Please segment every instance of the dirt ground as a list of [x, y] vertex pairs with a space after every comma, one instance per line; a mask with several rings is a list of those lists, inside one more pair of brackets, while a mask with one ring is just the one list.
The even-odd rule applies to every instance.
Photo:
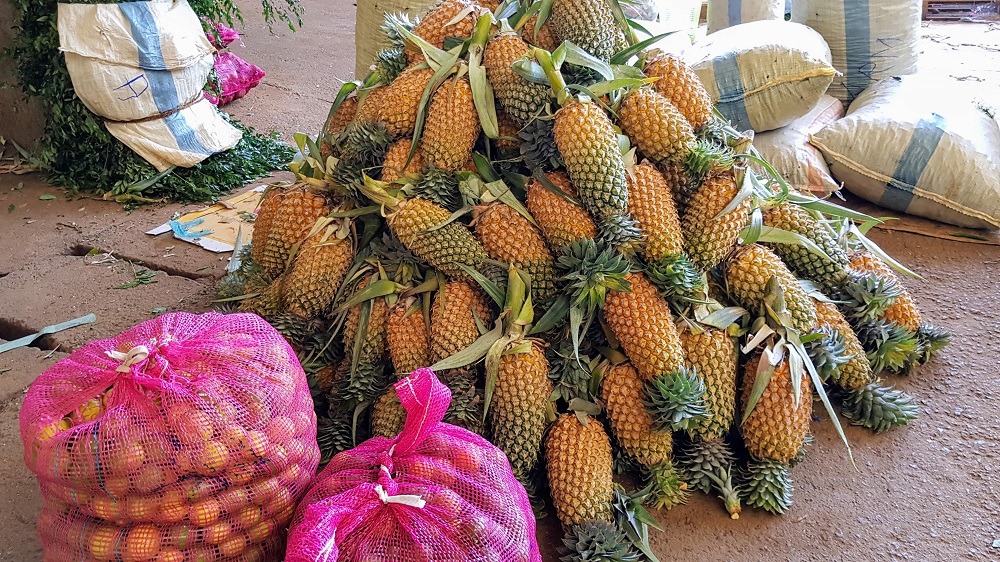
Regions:
[[[922, 414], [910, 427], [880, 435], [849, 427], [857, 469], [851, 467], [844, 448], [824, 415], [814, 425], [816, 441], [807, 461], [795, 469], [795, 505], [783, 518], [747, 509], [738, 521], [729, 520], [715, 498], [695, 497], [686, 505], [655, 515], [666, 531], [652, 535], [652, 545], [663, 560], [1000, 560], [1000, 419], [994, 401], [1000, 393], [1000, 245], [959, 242], [900, 232], [877, 231], [872, 237], [895, 257], [924, 277], [907, 283], [928, 320], [954, 332], [954, 344], [914, 375], [889, 381], [917, 397]], [[42, 559], [35, 526], [40, 500], [36, 484], [23, 465], [16, 418], [24, 390], [37, 374], [86, 341], [110, 336], [163, 310], [208, 310], [214, 283], [223, 273], [227, 258], [166, 237], [148, 237], [143, 232], [166, 221], [176, 211], [196, 208], [176, 205], [148, 206], [127, 214], [117, 205], [85, 197], [68, 198], [35, 175], [0, 175], [0, 340], [11, 340], [48, 325], [93, 312], [97, 322], [47, 337], [29, 347], [0, 355], [0, 562], [34, 562]], [[286, 140], [297, 130], [316, 134], [341, 81], [353, 78], [353, 4], [343, 1], [304, 0], [307, 24], [300, 32], [269, 35], [258, 17], [249, 17], [240, 54], [269, 72], [261, 86], [228, 108], [233, 114], [260, 129], [281, 131]], [[1000, 78], [1000, 32], [987, 25], [938, 24], [925, 28], [923, 69], [937, 70], [970, 88], [996, 93]], [[551, 518], [541, 523], [539, 536], [547, 560], [556, 560], [559, 531]], [[112, 288], [132, 279], [134, 262], [157, 272], [155, 283], [128, 289]], [[910, 221], [919, 231], [954, 232], [919, 221]], [[241, 1], [251, 14], [253, 2]]]

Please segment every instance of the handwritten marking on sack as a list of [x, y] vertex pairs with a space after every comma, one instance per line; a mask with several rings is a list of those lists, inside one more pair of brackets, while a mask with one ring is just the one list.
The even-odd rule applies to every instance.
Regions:
[[149, 84], [144, 74], [141, 74], [115, 89], [116, 92], [127, 88], [131, 94], [124, 98], [120, 97], [118, 101], [126, 101], [137, 98], [146, 92], [149, 88]]

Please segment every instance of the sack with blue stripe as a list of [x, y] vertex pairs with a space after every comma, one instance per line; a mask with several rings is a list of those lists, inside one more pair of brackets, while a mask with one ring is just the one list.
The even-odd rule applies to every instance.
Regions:
[[758, 21], [724, 29], [696, 42], [685, 54], [685, 60], [698, 76], [721, 113], [740, 129], [751, 129], [761, 132], [782, 127], [807, 114], [816, 106], [830, 85], [836, 73], [831, 64], [830, 51], [820, 34], [802, 25], [783, 21]]
[[921, 0], [793, 0], [792, 5], [792, 21], [804, 24], [814, 29], [824, 37], [830, 46], [834, 66], [842, 75], [835, 80], [828, 93], [848, 104], [871, 84], [887, 77], [914, 74], [917, 70], [922, 4]]
[[968, 228], [1000, 228], [1000, 125], [972, 101], [941, 82], [940, 77], [914, 75], [883, 80], [870, 88], [854, 101], [846, 117], [813, 134], [810, 142], [822, 151], [835, 178], [856, 195], [890, 209]]
[[191, 167], [211, 155], [235, 147], [242, 134], [225, 121], [203, 94], [203, 88], [214, 65], [214, 49], [204, 34], [200, 20], [185, 0], [154, 0], [111, 4], [58, 4], [58, 26], [60, 44], [76, 94], [91, 111], [104, 118], [108, 131], [161, 171], [173, 166]]
[[785, 0], [708, 0], [707, 7], [708, 33], [712, 34], [719, 30], [745, 23], [770, 20], [783, 20], [785, 12]]

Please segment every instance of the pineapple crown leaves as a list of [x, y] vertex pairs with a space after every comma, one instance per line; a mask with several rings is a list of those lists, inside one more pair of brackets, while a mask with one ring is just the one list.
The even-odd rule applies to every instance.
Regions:
[[519, 149], [524, 162], [532, 171], [535, 178], [544, 186], [554, 192], [572, 200], [571, 198], [560, 190], [547, 178], [543, 181], [540, 176], [545, 176], [537, 170], [556, 170], [563, 166], [562, 157], [555, 142], [554, 129], [554, 120], [550, 118], [540, 117], [533, 120], [518, 132], [521, 141]]
[[419, 22], [419, 18], [415, 18], [411, 19], [406, 13], [393, 13], [385, 12], [384, 19], [381, 29], [386, 35], [391, 48], [405, 48], [405, 38], [399, 33], [398, 29], [404, 29], [411, 33]]
[[651, 486], [628, 494], [619, 484], [615, 484], [612, 502], [614, 524], [625, 533], [636, 549], [643, 553], [650, 562], [659, 562], [649, 545], [649, 529], [663, 530], [649, 513], [643, 505], [651, 492]]
[[704, 400], [705, 388], [703, 383], [693, 370], [682, 368], [672, 372], [661, 374], [645, 384], [646, 400], [642, 401], [652, 419], [654, 427], [660, 431], [692, 431], [706, 422], [712, 415]]
[[640, 248], [644, 240], [644, 235], [637, 220], [627, 213], [620, 215], [611, 215], [603, 219], [599, 226], [599, 237], [605, 244], [616, 249], [626, 257], [632, 257]]
[[562, 541], [564, 546], [561, 550], [566, 554], [559, 559], [563, 562], [582, 562], [586, 561], [607, 562], [638, 562], [641, 558], [641, 554], [633, 548], [631, 543], [622, 530], [618, 529], [612, 522], [600, 520], [592, 520], [579, 525], [575, 525], [568, 529]]
[[922, 355], [923, 351], [918, 337], [894, 322], [887, 321], [883, 319], [877, 319], [867, 322], [859, 323], [854, 326], [855, 332], [866, 351], [868, 360], [874, 373], [879, 373], [883, 371], [898, 372], [909, 370], [918, 362]]
[[737, 460], [729, 444], [723, 439], [708, 441], [702, 441], [690, 444], [677, 457], [677, 466], [688, 475], [689, 483], [695, 488], [705, 493], [715, 490], [723, 501], [727, 511], [733, 519], [738, 519], [741, 509], [739, 494], [733, 483], [734, 466]]
[[848, 277], [839, 289], [837, 296], [840, 308], [845, 312], [848, 317], [858, 322], [867, 322], [875, 319], [883, 314], [886, 309], [892, 305], [903, 292], [903, 287], [896, 279], [877, 275], [871, 273], [848, 270]]
[[550, 400], [555, 401], [561, 399], [568, 404], [575, 398], [581, 398], [588, 399], [595, 395], [600, 380], [599, 359], [583, 355], [577, 360], [571, 342], [563, 340], [558, 347], [550, 347], [546, 353], [550, 364], [549, 377], [553, 382], [553, 390]]
[[663, 255], [659, 260], [647, 264], [645, 270], [648, 278], [659, 288], [661, 296], [669, 300], [684, 299], [699, 291], [703, 286], [703, 277], [701, 273], [688, 256], [683, 253]]
[[408, 184], [403, 188], [403, 192], [410, 196], [423, 198], [431, 201], [453, 212], [462, 208], [462, 198], [459, 188], [459, 178], [455, 173], [433, 168], [429, 168], [424, 170], [416, 181]]
[[740, 492], [744, 500], [748, 505], [766, 510], [771, 513], [782, 514], [792, 505], [792, 494], [793, 488], [791, 475], [787, 466], [777, 461], [752, 459], [748, 464], [740, 485]]
[[939, 350], [950, 344], [952, 335], [949, 331], [931, 324], [925, 323], [920, 325], [916, 334], [921, 346], [923, 352], [920, 359], [920, 363], [925, 363]]
[[734, 154], [731, 148], [706, 139], [702, 138], [697, 140], [694, 147], [687, 155], [684, 162], [685, 168], [694, 179], [700, 180], [712, 174], [724, 173], [734, 167]]
[[690, 496], [689, 485], [686, 479], [687, 475], [668, 460], [648, 468], [642, 471], [648, 482], [649, 495], [645, 498], [645, 504], [656, 509], [668, 509], [686, 503]]
[[577, 240], [569, 245], [558, 259], [558, 265], [566, 272], [563, 276], [568, 294], [569, 316], [569, 326], [571, 330], [571, 339], [578, 356], [580, 341], [580, 334], [587, 331], [598, 309], [604, 306], [607, 291], [630, 291], [630, 283], [625, 277], [631, 268], [631, 263], [615, 250], [591, 239]]
[[813, 363], [822, 380], [827, 381], [839, 372], [841, 366], [847, 363], [853, 356], [847, 353], [845, 338], [841, 333], [829, 326], [821, 326], [811, 333], [801, 338]]
[[865, 427], [878, 433], [900, 426], [904, 426], [910, 421], [916, 418], [918, 411], [918, 407], [914, 402], [913, 397], [901, 391], [883, 385], [878, 381], [874, 381], [858, 389], [844, 392], [842, 404], [842, 412], [853, 424]]

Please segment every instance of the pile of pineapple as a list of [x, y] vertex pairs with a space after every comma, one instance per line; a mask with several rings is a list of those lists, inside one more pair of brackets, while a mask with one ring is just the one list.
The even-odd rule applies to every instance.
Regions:
[[[566, 531], [570, 559], [587, 559], [599, 553], [629, 560], [637, 548], [649, 556], [640, 504], [664, 509], [683, 503], [693, 490], [719, 495], [734, 518], [744, 503], [781, 514], [792, 504], [789, 469], [804, 458], [815, 404], [821, 404], [842, 436], [836, 408], [853, 423], [880, 431], [904, 425], [917, 414], [912, 397], [885, 384], [881, 376], [908, 373], [948, 342], [948, 334], [925, 323], [899, 276], [908, 272], [864, 236], [877, 220], [789, 188], [752, 147], [752, 134], [736, 131], [715, 112], [708, 94], [681, 58], [649, 48], [658, 38], [639, 37], [616, 0], [444, 0], [415, 22], [389, 13], [384, 27], [391, 45], [379, 53], [369, 76], [342, 89], [316, 142], [301, 135], [296, 183], [268, 188], [256, 219], [251, 248], [222, 287], [229, 306], [262, 315], [286, 335], [309, 373], [320, 421], [320, 445], [327, 457], [372, 435], [396, 435], [406, 416], [390, 384], [419, 367], [431, 365], [454, 391], [447, 421], [484, 434], [508, 455], [515, 473], [537, 499], [548, 495]], [[628, 494], [615, 482], [615, 471], [637, 471], [646, 484]]]

